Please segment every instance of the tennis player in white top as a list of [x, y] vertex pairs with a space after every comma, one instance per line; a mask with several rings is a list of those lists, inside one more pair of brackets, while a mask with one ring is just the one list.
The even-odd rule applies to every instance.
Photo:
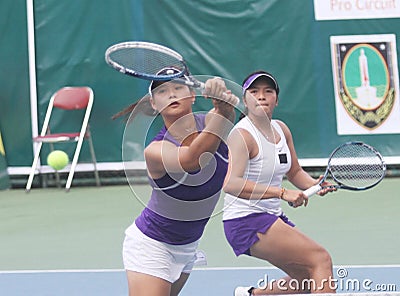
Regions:
[[[243, 100], [247, 114], [235, 126], [228, 138], [228, 145], [230, 152], [229, 166], [224, 189], [226, 194], [223, 219], [226, 238], [237, 256], [244, 254], [267, 261], [284, 271], [288, 275], [278, 283], [263, 283], [262, 287], [236, 287], [235, 296], [293, 293], [334, 293], [331, 283], [333, 278], [331, 257], [325, 249], [295, 228], [293, 223], [282, 213], [281, 200], [292, 203], [294, 207], [307, 206], [308, 198], [302, 191], [319, 182], [302, 169], [297, 158], [290, 129], [281, 121], [272, 119], [273, 112], [278, 103], [279, 86], [276, 80], [269, 72], [257, 71], [247, 76], [243, 83]], [[282, 181], [284, 176], [300, 190], [290, 190], [282, 187]], [[317, 193], [323, 195], [334, 189], [324, 189]], [[301, 283], [312, 283], [306, 286]]]

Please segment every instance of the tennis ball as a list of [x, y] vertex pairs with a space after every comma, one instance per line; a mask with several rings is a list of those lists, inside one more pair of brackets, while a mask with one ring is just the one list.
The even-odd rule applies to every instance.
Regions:
[[50, 153], [47, 158], [47, 162], [49, 166], [56, 170], [60, 170], [64, 168], [68, 163], [69, 162], [69, 158], [67, 154], [63, 151], [59, 150], [55, 150]]

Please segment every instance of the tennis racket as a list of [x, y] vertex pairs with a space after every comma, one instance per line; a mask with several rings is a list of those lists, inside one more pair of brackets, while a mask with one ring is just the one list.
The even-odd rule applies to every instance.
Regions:
[[[377, 185], [384, 178], [386, 171], [386, 166], [382, 156], [375, 148], [362, 142], [347, 142], [337, 147], [331, 154], [329, 158], [327, 167], [322, 179], [317, 184], [302, 192], [309, 197], [315, 194], [322, 189], [330, 187], [340, 189], [344, 189], [356, 191], [367, 190]], [[324, 187], [321, 184], [325, 181], [329, 174], [337, 184]], [[294, 206], [290, 202], [289, 205]]]
[[[203, 90], [205, 89], [205, 84], [198, 80], [188, 74], [189, 72], [186, 61], [183, 58], [179, 53], [167, 47], [153, 43], [137, 41], [131, 41], [129, 42], [124, 42], [113, 45], [106, 50], [105, 57], [106, 62], [115, 69], [122, 73], [142, 79], [157, 81], [167, 81], [172, 80], [176, 83], [180, 83], [185, 85]], [[171, 74], [157, 75], [160, 71], [167, 67], [177, 68], [178, 72]], [[235, 106], [239, 104], [239, 100], [236, 96], [234, 104]], [[185, 79], [181, 77], [185, 75]]]

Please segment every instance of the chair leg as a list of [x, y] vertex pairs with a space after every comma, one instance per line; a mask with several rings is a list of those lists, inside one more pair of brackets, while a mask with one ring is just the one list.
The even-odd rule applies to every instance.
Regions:
[[68, 175], [68, 178], [66, 184], [66, 188], [65, 186], [66, 191], [69, 191], [72, 183], [72, 178], [73, 180], [74, 173], [77, 163], [79, 157], [80, 149], [79, 144], [76, 148], [74, 155], [73, 160], [71, 164], [70, 171]]
[[55, 174], [56, 178], [57, 188], [61, 188], [61, 183], [60, 176], [57, 170], [55, 170]]
[[96, 158], [93, 144], [91, 136], [89, 136], [88, 139], [90, 152], [91, 154], [92, 160], [94, 167], [94, 173], [96, 182], [96, 186], [101, 186], [99, 175], [97, 168], [97, 162]]
[[[61, 185], [60, 176], [57, 170], [55, 170], [55, 174], [57, 186], [57, 188], [61, 188]], [[54, 151], [54, 147], [53, 143], [50, 143], [50, 151], [52, 152]]]
[[39, 159], [40, 153], [42, 146], [42, 142], [39, 142], [38, 145], [37, 150], [35, 154], [31, 169], [31, 170], [27, 183], [26, 188], [26, 192], [29, 192], [31, 188], [33, 181], [35, 173]]
[[71, 186], [75, 170], [78, 160], [82, 146], [84, 134], [81, 134], [77, 142], [76, 148], [75, 151], [71, 165], [70, 171], [68, 175], [68, 177], [65, 188], [67, 192], [69, 191]]

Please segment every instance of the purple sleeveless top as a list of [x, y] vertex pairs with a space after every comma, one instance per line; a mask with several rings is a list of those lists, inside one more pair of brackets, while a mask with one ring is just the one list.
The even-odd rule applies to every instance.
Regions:
[[[228, 166], [228, 149], [225, 143], [221, 142], [218, 149], [209, 163], [200, 169], [189, 173], [169, 173], [158, 179], [150, 179], [150, 184], [153, 188], [150, 200], [146, 207], [135, 221], [136, 226], [147, 236], [156, 240], [170, 244], [177, 245], [187, 244], [198, 240], [202, 235], [205, 227], [218, 201]], [[152, 141], [166, 140], [171, 142], [180, 147], [180, 144], [169, 133], [165, 126]], [[196, 126], [199, 131], [203, 130], [205, 125], [205, 114], [195, 114]]]

